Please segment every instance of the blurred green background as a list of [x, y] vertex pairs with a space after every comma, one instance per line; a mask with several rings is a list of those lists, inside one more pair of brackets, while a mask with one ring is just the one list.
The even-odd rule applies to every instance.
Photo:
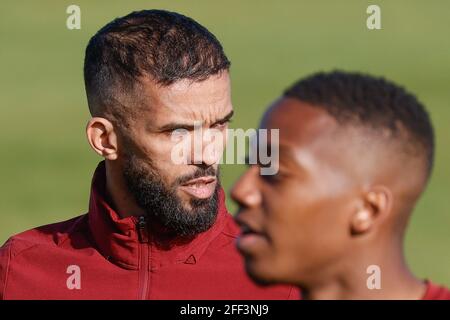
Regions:
[[[357, 70], [385, 76], [404, 85], [412, 91], [428, 106], [436, 128], [437, 140], [437, 155], [435, 169], [430, 185], [413, 215], [406, 241], [407, 257], [416, 274], [450, 286], [450, 210], [449, 206], [450, 190], [450, 1], [440, 1], [241, 1], [67, 1], [2, 1], [0, 5], [0, 153], [0, 242], [25, 229], [66, 219], [86, 212], [91, 176], [99, 159], [90, 149], [85, 139], [84, 129], [89, 116], [83, 85], [82, 68], [85, 47], [90, 37], [102, 26], [114, 18], [138, 9], [161, 8], [176, 11], [192, 17], [208, 28], [219, 38], [232, 62], [233, 100], [236, 112], [233, 127], [247, 128], [256, 127], [263, 110], [288, 85], [300, 77], [315, 71], [332, 69]], [[367, 5], [377, 3], [382, 9], [382, 31], [366, 29]], [[66, 7], [74, 3], [81, 7], [81, 30], [67, 30], [66, 25]], [[225, 165], [222, 169], [224, 186], [228, 190], [243, 168], [238, 165]], [[235, 208], [229, 201], [231, 211]]]

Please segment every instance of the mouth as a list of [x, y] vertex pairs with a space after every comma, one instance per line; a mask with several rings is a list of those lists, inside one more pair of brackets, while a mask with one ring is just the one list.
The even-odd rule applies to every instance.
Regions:
[[182, 184], [179, 188], [184, 192], [195, 198], [200, 199], [206, 199], [210, 198], [213, 194], [215, 190], [217, 182], [216, 177], [209, 176], [207, 177], [202, 177], [190, 180]]
[[268, 243], [268, 239], [266, 235], [261, 231], [257, 228], [252, 226], [248, 221], [243, 221], [242, 217], [237, 216], [236, 221], [240, 226], [241, 232], [236, 242], [236, 246], [241, 253], [248, 253], [253, 252], [262, 246], [266, 245]]

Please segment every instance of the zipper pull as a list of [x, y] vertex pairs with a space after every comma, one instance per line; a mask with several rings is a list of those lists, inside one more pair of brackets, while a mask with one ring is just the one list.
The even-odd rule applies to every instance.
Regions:
[[145, 216], [141, 215], [143, 216], [139, 216], [138, 225], [138, 227], [139, 241], [143, 243], [148, 243], [147, 224]]

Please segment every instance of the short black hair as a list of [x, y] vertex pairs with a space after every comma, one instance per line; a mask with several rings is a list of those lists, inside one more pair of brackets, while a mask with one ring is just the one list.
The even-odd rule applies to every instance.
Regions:
[[376, 77], [361, 73], [340, 71], [320, 72], [302, 79], [295, 83], [284, 92], [284, 97], [295, 98], [316, 107], [323, 108], [340, 123], [356, 123], [376, 129], [387, 129], [394, 134], [402, 129], [406, 131], [410, 143], [425, 153], [428, 168], [428, 176], [432, 171], [434, 157], [434, 131], [428, 114], [423, 104], [419, 102], [417, 98], [402, 87], [381, 77]]
[[131, 13], [121, 18], [117, 18], [100, 29], [90, 40], [86, 48], [84, 66], [84, 78], [89, 107], [91, 115], [98, 115], [105, 112], [104, 108], [118, 103], [117, 96], [121, 94], [130, 94], [142, 77], [148, 77], [160, 85], [167, 86], [179, 80], [188, 79], [195, 81], [201, 81], [224, 70], [229, 70], [230, 62], [226, 56], [220, 43], [213, 34], [204, 27], [192, 19], [180, 14], [163, 10], [144, 10]]

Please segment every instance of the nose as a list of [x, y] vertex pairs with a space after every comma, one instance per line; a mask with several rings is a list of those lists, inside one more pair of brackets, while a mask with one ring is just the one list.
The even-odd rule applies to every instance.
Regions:
[[193, 155], [193, 159], [195, 164], [201, 164], [207, 166], [211, 166], [220, 162], [226, 140], [226, 136], [221, 132], [217, 130], [208, 129], [201, 135], [200, 139], [194, 137]]
[[231, 198], [242, 208], [250, 208], [258, 206], [261, 202], [262, 198], [261, 194], [258, 188], [258, 184], [255, 178], [258, 174], [258, 169], [256, 166], [252, 166], [239, 178], [232, 188], [231, 193]]

